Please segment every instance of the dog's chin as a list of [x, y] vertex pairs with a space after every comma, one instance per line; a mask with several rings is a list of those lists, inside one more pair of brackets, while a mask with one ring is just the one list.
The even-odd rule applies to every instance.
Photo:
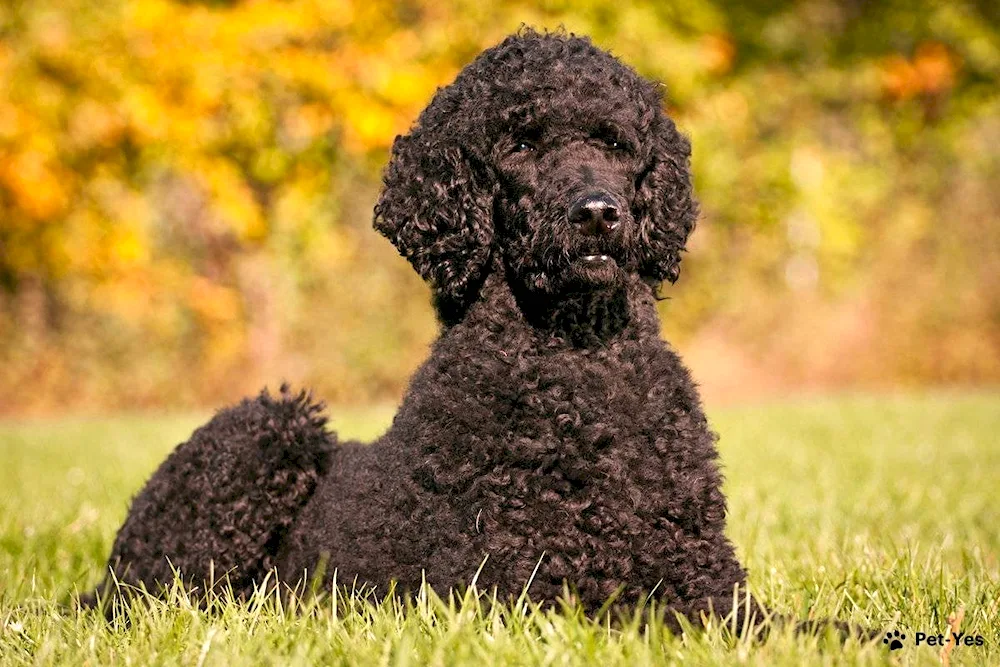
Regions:
[[571, 287], [584, 290], [588, 288], [603, 289], [620, 283], [624, 276], [624, 272], [614, 257], [604, 254], [588, 254], [579, 256], [571, 262], [566, 275], [566, 283]]
[[622, 330], [628, 323], [631, 315], [628, 299], [628, 274], [614, 257], [588, 253], [578, 256], [557, 270], [526, 274], [527, 279], [511, 281], [515, 296], [524, 314], [532, 324], [561, 337], [577, 346], [599, 345]]
[[565, 298], [616, 291], [628, 284], [628, 274], [623, 262], [616, 254], [604, 253], [590, 249], [546, 263], [538, 262], [519, 267], [520, 271], [513, 267], [508, 268], [508, 280], [518, 293], [548, 308]]

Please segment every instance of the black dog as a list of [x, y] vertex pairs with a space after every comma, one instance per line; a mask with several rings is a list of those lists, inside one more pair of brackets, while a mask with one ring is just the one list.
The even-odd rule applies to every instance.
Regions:
[[197, 586], [224, 573], [237, 594], [247, 594], [274, 567], [280, 580], [292, 585], [325, 563], [325, 580], [356, 581], [386, 589], [393, 579], [409, 591], [425, 580], [439, 591], [469, 583], [485, 559], [477, 584], [505, 596], [518, 595], [537, 569], [528, 594], [537, 601], [554, 601], [568, 584], [586, 609], [594, 612], [610, 598], [632, 605], [652, 594], [662, 605], [693, 618], [709, 609], [726, 614], [746, 576], [724, 532], [726, 511], [714, 443], [693, 382], [676, 354], [659, 337], [655, 303], [660, 283], [678, 279], [682, 250], [698, 216], [689, 174], [689, 144], [664, 113], [660, 88], [584, 38], [523, 31], [482, 54], [434, 97], [409, 134], [396, 139], [374, 223], [431, 285], [443, 329], [427, 362], [417, 371], [390, 430], [374, 444], [337, 443], [306, 396], [264, 394], [220, 413], [170, 456], [135, 500], [114, 545], [109, 566], [122, 582], [156, 589], [178, 572]]

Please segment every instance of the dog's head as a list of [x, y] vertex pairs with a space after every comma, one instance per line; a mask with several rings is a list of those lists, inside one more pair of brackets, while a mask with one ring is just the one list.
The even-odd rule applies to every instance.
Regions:
[[698, 216], [689, 175], [690, 145], [663, 111], [659, 88], [585, 38], [523, 31], [483, 53], [448, 86], [439, 90], [408, 135], [396, 137], [374, 223], [434, 288], [439, 313], [445, 321], [459, 320], [491, 270], [503, 270], [514, 288], [550, 299], [622, 284], [633, 274], [653, 286], [678, 279], [682, 250]]

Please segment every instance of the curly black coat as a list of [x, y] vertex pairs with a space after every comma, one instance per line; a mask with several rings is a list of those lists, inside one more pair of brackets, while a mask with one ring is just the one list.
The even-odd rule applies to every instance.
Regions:
[[172, 578], [172, 567], [195, 583], [227, 571], [234, 590], [245, 595], [273, 567], [282, 581], [296, 582], [325, 562], [325, 577], [386, 587], [392, 579], [411, 591], [424, 579], [438, 591], [469, 583], [484, 561], [477, 585], [505, 596], [520, 594], [538, 565], [528, 593], [534, 600], [554, 601], [567, 583], [587, 610], [597, 610], [614, 594], [620, 603], [635, 604], [650, 593], [681, 614], [729, 610], [746, 575], [724, 533], [726, 510], [714, 442], [694, 384], [675, 352], [659, 338], [655, 295], [662, 280], [677, 280], [682, 250], [698, 216], [689, 174], [689, 143], [664, 113], [660, 88], [585, 38], [525, 30], [483, 53], [435, 96], [408, 135], [396, 138], [374, 224], [432, 286], [442, 329], [429, 358], [417, 372], [388, 433], [371, 445], [333, 442], [316, 407], [303, 395], [262, 396], [220, 413], [166, 460], [136, 499], [112, 550], [109, 566], [121, 581], [153, 587]]

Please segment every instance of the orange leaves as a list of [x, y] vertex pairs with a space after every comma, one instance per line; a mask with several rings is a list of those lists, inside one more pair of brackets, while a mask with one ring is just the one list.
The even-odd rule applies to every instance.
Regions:
[[293, 147], [303, 147], [321, 138], [333, 129], [335, 122], [334, 112], [327, 104], [319, 103], [307, 103], [287, 110], [283, 118], [283, 125], [289, 141]]
[[0, 152], [0, 187], [9, 193], [22, 216], [12, 216], [10, 223], [27, 219], [36, 221], [49, 219], [65, 212], [69, 204], [69, 194], [65, 186], [73, 180], [73, 176], [65, 170], [55, 157], [30, 144], [14, 154]]
[[728, 35], [715, 33], [705, 35], [701, 38], [700, 47], [702, 61], [706, 70], [713, 74], [725, 74], [731, 70], [736, 56], [736, 46]]
[[125, 122], [118, 110], [91, 99], [85, 99], [71, 110], [67, 131], [67, 139], [76, 149], [83, 150], [95, 147], [111, 147], [120, 140], [125, 129]]
[[233, 289], [217, 285], [203, 277], [194, 276], [188, 285], [186, 301], [198, 316], [213, 323], [231, 323], [238, 319], [241, 312], [241, 302], [239, 293]]
[[944, 45], [937, 42], [924, 42], [918, 47], [914, 55], [910, 60], [899, 54], [890, 55], [883, 59], [879, 66], [883, 92], [892, 99], [906, 99], [919, 94], [935, 95], [946, 92], [954, 86], [955, 78], [959, 65], [958, 57]]
[[950, 89], [954, 84], [955, 76], [959, 65], [957, 57], [944, 45], [936, 42], [927, 42], [918, 47], [913, 63], [923, 91], [930, 93], [938, 93]]

